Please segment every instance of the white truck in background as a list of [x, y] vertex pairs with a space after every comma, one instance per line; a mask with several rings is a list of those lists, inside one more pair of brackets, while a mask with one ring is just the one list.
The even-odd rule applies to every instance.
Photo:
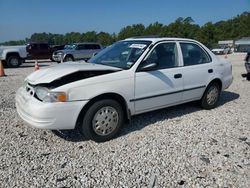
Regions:
[[20, 66], [27, 57], [27, 55], [26, 46], [24, 45], [22, 46], [0, 46], [0, 59], [3, 63], [6, 66], [11, 68], [15, 68]]

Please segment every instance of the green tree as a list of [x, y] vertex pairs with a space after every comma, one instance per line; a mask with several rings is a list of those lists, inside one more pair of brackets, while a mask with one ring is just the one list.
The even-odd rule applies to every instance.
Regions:
[[112, 44], [114, 41], [115, 43], [115, 41], [112, 36], [113, 35], [108, 34], [110, 33], [101, 32], [99, 34], [98, 32], [97, 38], [97, 42], [105, 46]]
[[118, 39], [120, 40], [131, 37], [142, 36], [144, 34], [145, 26], [142, 24], [134, 24], [131, 26], [129, 26], [122, 28], [118, 35]]

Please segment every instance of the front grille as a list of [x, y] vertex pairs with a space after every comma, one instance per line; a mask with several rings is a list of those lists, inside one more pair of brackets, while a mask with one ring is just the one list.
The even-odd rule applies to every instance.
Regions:
[[28, 83], [25, 87], [26, 92], [31, 96], [34, 96], [35, 92], [34, 88], [30, 85]]

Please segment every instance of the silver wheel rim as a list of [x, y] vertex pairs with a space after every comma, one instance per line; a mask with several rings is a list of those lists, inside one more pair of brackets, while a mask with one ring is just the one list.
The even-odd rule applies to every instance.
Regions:
[[214, 86], [212, 87], [208, 90], [207, 97], [207, 103], [210, 105], [214, 105], [216, 102], [218, 98], [219, 91], [217, 87]]
[[118, 124], [119, 118], [118, 113], [115, 108], [108, 106], [104, 107], [103, 107], [96, 112], [92, 121], [92, 126], [94, 131], [97, 135], [104, 136], [108, 135], [113, 132], [116, 128]]
[[10, 60], [10, 64], [13, 66], [17, 66], [19, 63], [17, 58], [11, 58]]

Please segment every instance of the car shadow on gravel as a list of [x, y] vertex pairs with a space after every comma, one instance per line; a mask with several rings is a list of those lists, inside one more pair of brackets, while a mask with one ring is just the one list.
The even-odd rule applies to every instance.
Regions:
[[236, 93], [228, 91], [223, 91], [221, 94], [220, 99], [218, 103], [218, 106], [221, 106], [227, 103], [235, 100], [239, 98], [241, 96], [237, 93]]
[[87, 141], [86, 137], [85, 139], [84, 136], [78, 131], [80, 130], [75, 129], [77, 130], [52, 130], [52, 133], [57, 136], [67, 141], [74, 142], [78, 142]]
[[[175, 106], [162, 109], [134, 116], [130, 124], [124, 126], [124, 127], [121, 131], [118, 137], [123, 136], [132, 132], [137, 131], [144, 128], [149, 125], [158, 122], [165, 121], [169, 119], [172, 119], [177, 118], [176, 121], [179, 121], [177, 117], [179, 117], [196, 112], [197, 111], [204, 110], [200, 107], [200, 103], [197, 101], [193, 101], [195, 102], [191, 102]], [[221, 94], [220, 101], [219, 99], [218, 107], [219, 107], [227, 103], [235, 100], [239, 98], [240, 95], [236, 93], [228, 91], [223, 91]]]
[[[188, 114], [190, 114], [197, 111], [202, 110], [198, 102], [191, 102], [184, 104], [180, 105], [162, 109], [138, 115], [133, 117], [130, 124], [125, 125], [117, 136], [118, 137], [123, 136], [132, 132], [137, 131], [144, 128], [149, 125], [158, 122], [176, 118]], [[81, 135], [78, 129], [74, 130], [53, 130], [52, 133], [61, 138], [67, 141], [73, 142], [77, 142], [88, 141], [83, 137], [85, 136]], [[221, 95], [221, 97], [218, 106], [221, 106], [225, 104], [234, 100], [238, 99], [240, 95], [236, 93], [228, 91], [223, 91]]]

